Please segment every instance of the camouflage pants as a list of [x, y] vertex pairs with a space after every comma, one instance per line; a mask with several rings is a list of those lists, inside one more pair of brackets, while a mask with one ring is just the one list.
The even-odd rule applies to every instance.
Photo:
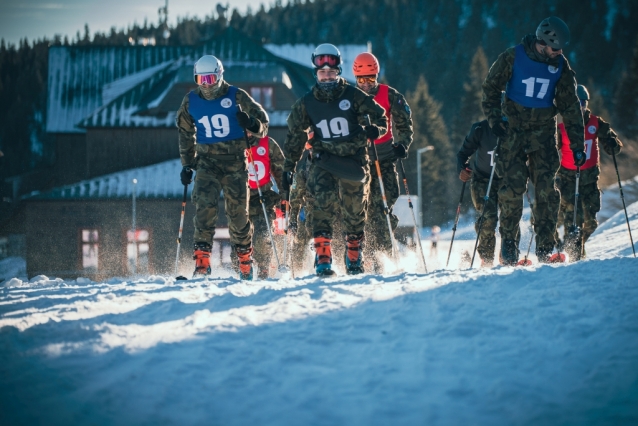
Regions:
[[[392, 249], [392, 241], [388, 228], [386, 216], [384, 212], [383, 201], [375, 166], [372, 165], [370, 188], [366, 224], [365, 223], [366, 245], [373, 251], [382, 251], [390, 255]], [[392, 213], [392, 209], [399, 196], [399, 188], [398, 175], [396, 169], [396, 165], [394, 161], [386, 161], [380, 163], [381, 174], [390, 215], [390, 219], [393, 232], [397, 228], [398, 222], [397, 216]]]
[[[253, 234], [253, 258], [258, 266], [258, 278], [263, 279], [267, 278], [273, 255], [273, 250], [267, 225], [261, 204], [258, 195], [251, 195], [249, 205], [249, 217], [254, 229]], [[268, 216], [269, 223], [271, 227], [276, 217], [274, 207], [280, 203], [280, 195], [271, 190], [263, 191], [264, 202]]]
[[252, 236], [252, 228], [248, 218], [248, 193], [246, 165], [244, 161], [219, 161], [201, 157], [197, 168], [192, 196], [192, 201], [196, 207], [194, 222], [195, 229], [194, 236], [194, 242], [212, 242], [219, 213], [218, 209], [221, 191], [223, 190], [225, 206], [225, 213], [228, 220], [231, 245], [250, 246]]
[[[598, 226], [598, 222], [596, 216], [601, 207], [601, 200], [600, 191], [598, 187], [598, 180], [600, 172], [598, 167], [593, 168], [581, 171], [581, 175], [579, 181], [579, 200], [577, 212], [577, 224], [580, 226], [584, 243], [591, 236]], [[560, 192], [559, 224], [556, 225], [558, 229], [562, 223], [565, 225], [566, 230], [572, 226], [573, 222], [575, 195], [576, 175], [576, 171], [569, 170], [561, 167], [558, 172], [555, 179], [556, 187]]]
[[523, 196], [526, 191], [528, 177], [535, 187], [535, 201], [533, 211], [537, 252], [551, 252], [555, 244], [554, 234], [556, 226], [560, 197], [554, 186], [554, 177], [559, 165], [559, 159], [556, 147], [556, 130], [555, 121], [551, 120], [547, 125], [540, 128], [528, 129], [515, 128], [510, 130], [509, 134], [500, 144], [496, 167], [496, 173], [502, 180], [498, 193], [501, 210], [500, 221], [500, 232], [503, 240], [516, 240], [520, 234], [519, 227], [523, 209]]
[[[493, 179], [492, 185], [490, 189], [489, 199], [486, 206], [479, 236], [479, 242], [477, 250], [481, 259], [491, 262], [494, 258], [496, 240], [495, 233], [498, 221], [498, 203], [499, 205], [498, 189], [500, 186], [500, 180]], [[484, 198], [487, 192], [489, 179], [478, 178], [474, 176], [471, 181], [471, 195], [473, 204], [476, 210], [476, 214], [475, 231], [479, 234], [479, 219], [483, 211], [483, 207], [485, 203]]]
[[365, 182], [356, 182], [338, 178], [329, 172], [313, 165], [310, 170], [308, 181], [308, 189], [313, 195], [315, 199], [312, 224], [313, 236], [323, 233], [333, 235], [333, 223], [340, 210], [343, 221], [345, 234], [358, 234], [363, 233], [366, 216], [367, 202], [368, 198], [369, 172]]

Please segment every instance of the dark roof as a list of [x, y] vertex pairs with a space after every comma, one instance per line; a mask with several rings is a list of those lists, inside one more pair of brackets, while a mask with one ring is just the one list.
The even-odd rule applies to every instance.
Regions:
[[287, 85], [297, 97], [303, 96], [315, 82], [310, 68], [274, 55], [258, 43], [229, 27], [216, 36], [196, 46], [172, 47], [143, 47], [135, 46], [113, 47], [52, 47], [49, 53], [49, 89], [47, 131], [56, 133], [79, 132], [91, 127], [174, 127], [174, 114], [177, 110], [185, 93], [192, 88], [192, 66], [196, 59], [205, 54], [212, 54], [219, 57], [224, 64], [227, 76], [240, 86], [242, 82], [260, 83], [275, 79], [286, 80]]

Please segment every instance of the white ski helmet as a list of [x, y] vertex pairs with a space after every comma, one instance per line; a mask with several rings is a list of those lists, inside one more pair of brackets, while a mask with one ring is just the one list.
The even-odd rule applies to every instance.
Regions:
[[325, 43], [318, 46], [312, 54], [312, 64], [315, 71], [319, 69], [326, 68], [337, 69], [340, 75], [342, 70], [341, 65], [341, 55], [336, 46], [328, 43]]
[[214, 75], [217, 77], [217, 81], [212, 84], [216, 84], [223, 79], [223, 65], [219, 59], [212, 55], [203, 55], [194, 65], [194, 78], [195, 82], [199, 84], [197, 76], [210, 75]]

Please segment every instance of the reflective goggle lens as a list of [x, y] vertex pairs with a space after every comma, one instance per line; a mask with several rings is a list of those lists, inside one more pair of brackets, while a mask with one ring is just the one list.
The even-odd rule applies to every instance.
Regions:
[[362, 77], [357, 77], [356, 79], [359, 84], [364, 84], [369, 83], [367, 84], [372, 84], [376, 83], [376, 77], [374, 76], [360, 76]]
[[216, 84], [219, 79], [218, 75], [216, 74], [208, 74], [204, 75], [196, 75], [195, 78], [197, 84], [200, 85], [211, 85]]
[[586, 107], [588, 102], [587, 100], [580, 100], [580, 104], [582, 107]]
[[337, 67], [340, 63], [340, 57], [333, 55], [326, 54], [314, 56], [313, 60], [313, 64], [317, 67], [322, 67], [326, 65], [330, 67]]

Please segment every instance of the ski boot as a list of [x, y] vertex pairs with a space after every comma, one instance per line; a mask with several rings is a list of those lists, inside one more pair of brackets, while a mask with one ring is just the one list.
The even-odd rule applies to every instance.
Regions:
[[206, 276], [211, 274], [210, 261], [211, 252], [212, 248], [211, 244], [204, 242], [195, 243], [193, 259], [196, 261], [196, 265], [195, 270], [193, 274], [193, 278], [200, 276]]
[[331, 249], [331, 238], [325, 234], [321, 234], [321, 235], [314, 237], [314, 246], [316, 254], [315, 259], [315, 270], [317, 275], [322, 276], [329, 276], [335, 274], [331, 267], [332, 260]]
[[514, 266], [518, 263], [519, 257], [519, 252], [516, 240], [502, 240], [501, 250], [500, 255], [500, 261], [501, 265], [508, 266]]
[[358, 234], [349, 234], [346, 238], [346, 249], [345, 258], [346, 270], [349, 275], [356, 275], [364, 272], [362, 254], [362, 249], [363, 233]]
[[239, 264], [239, 270], [240, 280], [244, 281], [245, 280], [249, 281], [253, 280], [253, 273], [252, 258], [253, 248], [249, 246], [249, 247], [236, 246], [236, 253], [238, 258]]

